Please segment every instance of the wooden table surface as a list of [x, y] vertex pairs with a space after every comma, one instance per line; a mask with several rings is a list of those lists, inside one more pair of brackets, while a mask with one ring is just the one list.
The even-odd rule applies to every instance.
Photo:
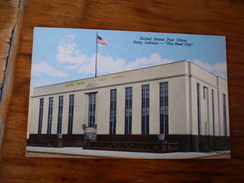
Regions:
[[[243, 144], [244, 134], [243, 116], [244, 112], [243, 102], [244, 78], [243, 58], [244, 46], [244, 1], [240, 0], [167, 0], [87, 0], [28, 0], [24, 10], [24, 19], [21, 33], [20, 46], [17, 56], [13, 92], [9, 108], [8, 117], [5, 124], [5, 133], [2, 146], [2, 152], [0, 183], [23, 183], [27, 182], [36, 183], [41, 182], [48, 183], [71, 182], [141, 182], [187, 182], [219, 182], [223, 183], [244, 182], [244, 148]], [[65, 159], [53, 158], [25, 158], [25, 147], [29, 93], [33, 30], [33, 26], [79, 28], [108, 29], [121, 30], [144, 31], [176, 33], [185, 33], [219, 35], [227, 36], [228, 77], [229, 87], [231, 146], [232, 156], [231, 160], [194, 159], [190, 160], [134, 160], [112, 159], [85, 159], [69, 158]]]

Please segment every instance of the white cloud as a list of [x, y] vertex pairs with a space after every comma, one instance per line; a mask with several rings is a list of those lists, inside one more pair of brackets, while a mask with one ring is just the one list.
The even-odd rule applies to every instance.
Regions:
[[[104, 56], [100, 54], [97, 55], [98, 59], [98, 67], [99, 73], [106, 73], [117, 72], [122, 71], [126, 61], [125, 59], [118, 59], [114, 60], [112, 57], [108, 56]], [[93, 55], [88, 61], [87, 63], [82, 65], [77, 71], [80, 72], [88, 74], [93, 73], [94, 73], [95, 65], [95, 55]]]
[[[67, 64], [66, 68], [74, 70], [80, 73], [82, 73], [89, 74], [94, 73], [95, 61], [95, 55], [89, 57], [81, 52], [81, 51], [77, 46], [77, 45], [74, 41], [75, 36], [71, 34], [72, 35], [68, 35], [61, 40], [58, 49], [56, 56], [56, 60], [60, 63]], [[121, 71], [134, 69], [151, 65], [167, 63], [172, 62], [171, 60], [161, 58], [159, 54], [155, 53], [151, 54], [149, 58], [143, 57], [145, 58], [139, 58], [135, 60], [130, 62], [127, 65], [127, 61], [123, 58], [119, 59], [115, 59], [110, 56], [106, 56], [102, 54], [97, 54], [98, 60], [98, 71], [100, 74], [109, 73], [119, 72]]]
[[42, 76], [43, 74], [55, 77], [66, 77], [70, 74], [63, 72], [59, 71], [55, 69], [50, 65], [45, 62], [41, 61], [43, 62], [36, 63], [38, 64], [33, 64], [32, 69], [32, 75], [37, 76]]
[[158, 54], [156, 53], [152, 53], [154, 54], [151, 54], [149, 58], [143, 57], [145, 58], [139, 58], [131, 62], [125, 66], [126, 68], [126, 70], [134, 69], [147, 66], [149, 65], [153, 65], [169, 63], [173, 61], [172, 60], [160, 58], [162, 57]]
[[[103, 73], [111, 73], [118, 72], [126, 70], [130, 70], [147, 66], [152, 65], [167, 63], [172, 62], [171, 60], [161, 58], [159, 54], [153, 53], [149, 58], [143, 57], [145, 58], [140, 58], [128, 63], [127, 64], [125, 59], [113, 59], [112, 57], [106, 56], [99, 54], [97, 55], [98, 59], [98, 71], [100, 74]], [[82, 65], [77, 71], [80, 72], [88, 74], [94, 73], [95, 61], [95, 56], [94, 56], [90, 58], [87, 63]]]
[[77, 44], [73, 42], [73, 39], [76, 37], [73, 35], [69, 35], [65, 37], [60, 41], [60, 42], [56, 56], [56, 60], [61, 63], [65, 63], [71, 65], [66, 68], [71, 69], [76, 69], [82, 64], [88, 61], [88, 59], [86, 55], [82, 54], [80, 50], [78, 49]]
[[226, 62], [219, 62], [213, 65], [205, 63], [200, 60], [197, 59], [192, 61], [197, 64], [210, 72], [216, 75], [220, 76], [224, 78], [227, 78], [227, 69]]

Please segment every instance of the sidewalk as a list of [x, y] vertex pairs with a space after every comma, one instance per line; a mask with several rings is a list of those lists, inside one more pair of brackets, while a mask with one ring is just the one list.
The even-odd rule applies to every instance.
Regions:
[[[69, 147], [59, 148], [45, 147], [41, 147], [27, 146], [26, 149], [28, 157], [35, 157], [35, 153], [41, 153], [45, 154], [45, 157], [55, 157], [57, 154], [59, 158], [63, 155], [64, 159], [66, 156], [70, 157], [75, 156], [79, 156], [82, 158], [86, 157], [89, 158], [123, 158], [144, 159], [185, 159], [198, 158], [209, 157], [213, 157], [214, 160], [214, 156], [222, 155], [226, 154], [230, 154], [230, 151], [222, 151], [205, 153], [199, 152], [186, 152], [164, 153], [155, 153], [133, 152], [117, 151], [95, 150], [89, 150], [85, 149], [85, 150], [80, 147]], [[225, 156], [228, 157], [230, 156]]]

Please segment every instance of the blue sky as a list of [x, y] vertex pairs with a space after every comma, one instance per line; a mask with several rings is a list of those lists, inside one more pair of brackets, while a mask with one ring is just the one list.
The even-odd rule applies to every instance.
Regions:
[[[124, 31], [115, 31], [59, 28], [48, 28], [36, 27], [34, 30], [34, 38], [32, 60], [32, 69], [31, 88], [51, 84], [79, 79], [90, 77], [94, 77], [94, 69], [96, 45], [96, 33], [107, 41], [107, 45], [98, 44], [98, 75], [100, 75], [139, 68], [154, 65], [172, 62], [182, 60], [190, 60], [200, 65], [211, 72], [226, 78], [226, 45], [224, 36], [209, 36], [203, 35], [181, 34], [155, 33]], [[152, 42], [148, 44], [144, 41]]]

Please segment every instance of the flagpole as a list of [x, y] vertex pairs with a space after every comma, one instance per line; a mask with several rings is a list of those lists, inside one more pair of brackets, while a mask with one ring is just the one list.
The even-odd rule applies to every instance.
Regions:
[[98, 40], [97, 42], [98, 37], [97, 39], [98, 34], [96, 32], [96, 49], [95, 62], [95, 77], [97, 77], [97, 56], [98, 44]]

